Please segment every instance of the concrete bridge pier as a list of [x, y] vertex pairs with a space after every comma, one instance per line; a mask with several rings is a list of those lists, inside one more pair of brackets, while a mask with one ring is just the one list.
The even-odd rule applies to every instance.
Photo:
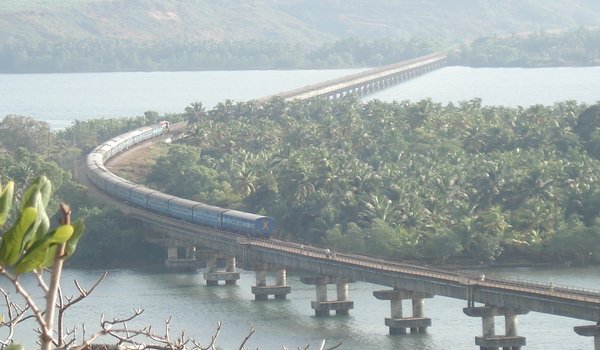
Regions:
[[[235, 285], [240, 278], [240, 273], [236, 271], [236, 257], [218, 257], [215, 253], [206, 257], [207, 272], [204, 273], [204, 277], [207, 286], [215, 286], [219, 284], [219, 281], [225, 281], [225, 285]], [[219, 269], [224, 265], [224, 271]]]
[[[526, 346], [526, 337], [518, 336], [517, 331], [518, 320], [517, 316], [520, 314], [525, 314], [529, 311], [516, 310], [492, 306], [474, 307], [475, 306], [462, 309], [466, 315], [473, 317], [482, 317], [482, 336], [475, 336], [475, 344], [479, 346], [481, 350], [497, 350], [501, 348], [504, 350], [520, 350], [522, 346]], [[505, 316], [505, 335], [496, 335], [495, 330], [495, 316]]]
[[579, 335], [583, 336], [587, 336], [594, 337], [594, 350], [600, 350], [600, 325], [596, 324], [598, 325], [594, 325], [580, 326], [574, 327], [574, 331]]
[[330, 316], [330, 309], [322, 306], [326, 306], [328, 301], [327, 295], [327, 291], [328, 287], [326, 280], [325, 282], [325, 277], [321, 277], [316, 279], [315, 283], [316, 287], [316, 301], [311, 302], [311, 306], [315, 311], [315, 316]]
[[252, 287], [252, 292], [255, 296], [255, 300], [268, 300], [269, 295], [274, 295], [274, 299], [281, 300], [286, 299], [287, 295], [291, 293], [291, 286], [287, 286], [287, 272], [285, 268], [280, 268], [276, 269], [275, 285], [267, 286], [267, 277], [268, 267], [264, 264], [260, 264], [255, 267], [256, 279], [256, 285]]
[[167, 248], [167, 262], [166, 260], [167, 266], [169, 261], [173, 261], [178, 259], [179, 257], [178, 247], [176, 246], [170, 246], [168, 247]]
[[[349, 296], [348, 283], [342, 282], [338, 282], [337, 284], [336, 282], [337, 296], [337, 301], [340, 302], [346, 302], [349, 300]], [[349, 310], [351, 309], [337, 309], [336, 312], [337, 315], [349, 315]]]
[[153, 243], [161, 244], [167, 248], [167, 257], [165, 261], [165, 266], [170, 269], [177, 270], [194, 270], [198, 268], [199, 262], [196, 257], [196, 247], [189, 242], [171, 239], [164, 239], [162, 240], [155, 240]]
[[[394, 290], [374, 291], [373, 294], [378, 300], [390, 300], [391, 308], [391, 317], [385, 319], [385, 325], [389, 327], [389, 335], [399, 335], [406, 334], [406, 330], [410, 329], [411, 333], [425, 333], [427, 328], [431, 326], [431, 319], [424, 316], [424, 298], [432, 298], [432, 296], [414, 292], [401, 290], [396, 288]], [[412, 317], [403, 317], [403, 300], [412, 300]]]
[[[315, 316], [329, 316], [331, 311], [335, 311], [337, 315], [349, 315], [349, 310], [354, 308], [354, 302], [349, 300], [348, 286], [349, 280], [343, 278], [339, 278], [328, 276], [318, 276], [316, 277], [302, 277], [301, 280], [303, 283], [316, 286], [316, 301], [311, 301], [311, 306], [315, 311]], [[337, 300], [328, 300], [327, 291], [328, 293], [328, 284], [336, 284], [337, 292]]]

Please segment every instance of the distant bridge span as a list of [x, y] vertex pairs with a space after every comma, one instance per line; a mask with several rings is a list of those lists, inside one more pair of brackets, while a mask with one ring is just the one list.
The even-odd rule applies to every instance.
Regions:
[[429, 55], [353, 74], [319, 83], [283, 92], [260, 99], [258, 101], [265, 101], [275, 96], [281, 97], [287, 101], [297, 99], [302, 100], [316, 97], [335, 98], [339, 98], [348, 95], [355, 95], [361, 97], [388, 88], [445, 66], [447, 59], [447, 54], [443, 53], [437, 53]]
[[[208, 284], [217, 284], [220, 279], [232, 285], [240, 277], [235, 268], [236, 264], [257, 272], [257, 284], [251, 288], [257, 300], [265, 300], [271, 295], [283, 299], [292, 291], [286, 282], [286, 270], [290, 269], [307, 272], [311, 277], [302, 278], [303, 282], [316, 285], [316, 300], [310, 304], [318, 316], [328, 315], [331, 310], [347, 315], [354, 303], [348, 299], [348, 282], [363, 281], [393, 288], [389, 290], [373, 291], [376, 298], [390, 301], [392, 315], [384, 320], [391, 334], [404, 334], [408, 328], [413, 332], [421, 332], [431, 325], [431, 320], [422, 313], [424, 299], [439, 295], [467, 301], [464, 313], [469, 316], [482, 318], [483, 334], [475, 338], [475, 343], [483, 349], [518, 349], [525, 344], [525, 337], [517, 335], [517, 316], [531, 311], [568, 317], [600, 323], [600, 292], [591, 290], [547, 284], [495, 279], [483, 276], [475, 276], [352, 254], [333, 254], [327, 249], [311, 247], [296, 243], [273, 240], [259, 240], [184, 222], [118, 202], [124, 212], [137, 219], [168, 232], [168, 236], [174, 241], [190, 242], [189, 245], [206, 247], [219, 252], [207, 256], [207, 271], [204, 276]], [[372, 70], [278, 94], [286, 100], [307, 99], [314, 97], [340, 98], [348, 94], [364, 95], [443, 66], [447, 57], [443, 54], [437, 54]], [[596, 350], [600, 350], [600, 325], [575, 327], [577, 334], [594, 337]], [[494, 319], [497, 315], [505, 317], [506, 331], [503, 335], [495, 334]], [[168, 247], [168, 262], [175, 263], [184, 259], [179, 259], [179, 243]], [[327, 284], [337, 284], [337, 300], [327, 300]], [[266, 286], [266, 272], [274, 269], [277, 274], [276, 285]], [[412, 300], [412, 316], [403, 315], [402, 299]], [[217, 259], [225, 260], [226, 271], [217, 271]]]

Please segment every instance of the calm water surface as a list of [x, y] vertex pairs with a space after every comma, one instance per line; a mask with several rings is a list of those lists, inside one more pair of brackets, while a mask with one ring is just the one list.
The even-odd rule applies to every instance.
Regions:
[[[91, 73], [73, 74], [26, 74], [22, 75], [0, 74], [0, 118], [10, 114], [24, 115], [47, 121], [55, 128], [67, 127], [75, 119], [84, 120], [89, 118], [135, 116], [151, 110], [161, 113], [180, 113], [192, 102], [199, 101], [209, 108], [226, 99], [241, 101], [257, 98], [354, 73], [360, 70], [318, 70], [266, 71], [160, 72]], [[478, 97], [487, 105], [526, 106], [537, 104], [551, 105], [558, 101], [573, 100], [592, 104], [600, 99], [600, 67], [572, 68], [542, 68], [538, 69], [446, 67], [416, 79], [367, 97], [367, 99], [396, 100], [418, 100], [428, 97], [442, 103], [463, 101]]]
[[[311, 343], [311, 348], [317, 347], [322, 339], [327, 339], [327, 344], [343, 343], [342, 349], [381, 350], [402, 349], [476, 349], [473, 338], [481, 333], [481, 320], [468, 317], [461, 313], [466, 301], [437, 297], [426, 301], [425, 311], [434, 324], [425, 335], [389, 337], [383, 320], [391, 314], [389, 302], [376, 300], [371, 292], [385, 288], [367, 283], [355, 283], [350, 286], [350, 299], [355, 302], [355, 309], [346, 317], [315, 318], [309, 303], [316, 298], [314, 287], [301, 284], [297, 275], [290, 273], [289, 282], [293, 292], [286, 301], [254, 302], [250, 289], [254, 281], [254, 273], [242, 271], [238, 287], [205, 287], [201, 274], [185, 274], [122, 270], [112, 272], [96, 292], [83, 302], [75, 306], [71, 315], [80, 317], [68, 321], [71, 326], [85, 321], [88, 334], [95, 330], [102, 312], [108, 319], [129, 315], [133, 308], [145, 308], [143, 320], [138, 325], [151, 323], [160, 328], [160, 320], [171, 316], [174, 330], [184, 329], [207, 345], [217, 322], [222, 320], [224, 327], [219, 343], [224, 349], [237, 349], [251, 326], [257, 328], [248, 348], [279, 349], [283, 346], [292, 349]], [[192, 101], [201, 101], [209, 108], [226, 99], [240, 101], [264, 96], [352, 73], [357, 70], [319, 71], [176, 72], [0, 75], [0, 117], [9, 114], [25, 115], [50, 122], [55, 129], [67, 126], [75, 119], [140, 115], [149, 109], [161, 113], [181, 112]], [[574, 100], [591, 104], [600, 100], [600, 67], [532, 69], [477, 69], [462, 67], [448, 67], [369, 97], [385, 100], [419, 100], [428, 96], [441, 103], [465, 101], [479, 96], [486, 105], [528, 106]], [[527, 337], [527, 349], [593, 349], [593, 340], [575, 335], [573, 326], [590, 323], [566, 318], [533, 313], [519, 317], [519, 333]], [[600, 268], [578, 269], [538, 269], [527, 268], [487, 271], [491, 275], [600, 289]], [[100, 272], [96, 271], [67, 270], [62, 278], [68, 288], [76, 277], [85, 285], [91, 285]], [[497, 318], [497, 333], [503, 333], [503, 319]], [[29, 334], [18, 334], [21, 340], [33, 337]], [[34, 281], [26, 281], [30, 288], [35, 288]], [[28, 339], [31, 349], [35, 339]]]
[[429, 97], [435, 101], [443, 103], [465, 101], [477, 97], [482, 99], [483, 104], [488, 105], [521, 106], [525, 107], [537, 104], [552, 105], [557, 102], [569, 100], [574, 100], [590, 104], [600, 101], [600, 67], [570, 68], [571, 67], [527, 69], [523, 68], [474, 68], [453, 66], [444, 68], [392, 88], [370, 95], [367, 99], [379, 99], [388, 101], [397, 100], [409, 100], [416, 101]]
[[181, 113], [191, 102], [200, 101], [208, 110], [224, 100], [245, 101], [354, 73], [360, 70], [349, 70], [253, 71], [168, 72], [81, 73], [69, 74], [0, 74], [0, 117], [10, 114], [24, 115], [47, 121], [55, 128], [63, 128], [70, 125], [73, 120], [80, 119], [138, 116], [150, 110], [162, 113]]
[[[302, 284], [293, 272], [287, 280], [293, 291], [286, 301], [254, 302], [251, 287], [255, 281], [253, 272], [241, 271], [241, 278], [237, 286], [205, 287], [201, 274], [122, 270], [111, 272], [106, 280], [90, 297], [74, 307], [68, 320], [67, 324], [76, 325], [85, 322], [88, 333], [94, 331], [103, 312], [107, 319], [129, 316], [134, 308], [144, 308], [143, 318], [131, 325], [142, 326], [151, 323], [160, 330], [162, 320], [172, 316], [173, 335], [182, 330], [207, 344], [219, 320], [224, 324], [219, 343], [224, 349], [237, 349], [251, 327], [256, 327], [256, 332], [249, 343], [249, 348], [280, 349], [284, 346], [290, 349], [311, 344], [311, 348], [318, 346], [323, 338], [330, 344], [343, 342], [342, 349], [390, 350], [395, 349], [407, 350], [418, 349], [476, 349], [473, 338], [481, 333], [481, 320], [465, 316], [461, 309], [467, 305], [465, 301], [439, 297], [426, 300], [425, 309], [427, 316], [432, 318], [432, 325], [427, 334], [398, 337], [389, 336], [383, 320], [391, 314], [389, 302], [376, 300], [372, 295], [372, 291], [386, 289], [380, 286], [359, 282], [350, 285], [350, 299], [356, 302], [350, 316], [322, 318], [315, 317], [309, 303], [315, 299], [315, 287]], [[575, 335], [573, 326], [590, 324], [584, 321], [535, 313], [519, 317], [519, 333], [527, 337], [527, 349], [561, 349], [576, 350], [593, 348], [593, 340]], [[552, 281], [556, 284], [576, 285], [591, 288], [599, 288], [600, 268], [560, 269], [522, 268], [486, 271], [488, 275], [537, 281]], [[68, 290], [66, 294], [73, 293], [72, 282], [76, 278], [84, 285], [92, 285], [101, 271], [66, 270], [62, 283]], [[503, 318], [496, 319], [496, 333], [503, 333]], [[30, 288], [35, 288], [35, 281], [28, 280], [24, 283]], [[329, 297], [335, 296], [335, 289], [329, 289]], [[19, 339], [30, 337], [21, 333]], [[410, 305], [404, 304], [405, 310], [410, 310]]]

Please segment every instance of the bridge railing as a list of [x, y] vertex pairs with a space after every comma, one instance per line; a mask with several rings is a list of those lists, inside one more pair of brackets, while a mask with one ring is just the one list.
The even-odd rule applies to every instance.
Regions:
[[487, 278], [479, 284], [486, 287], [516, 290], [518, 291], [546, 295], [544, 296], [567, 298], [567, 299], [583, 301], [596, 303], [600, 302], [600, 290], [589, 288], [570, 286], [548, 282], [543, 282], [520, 279], [505, 279]]

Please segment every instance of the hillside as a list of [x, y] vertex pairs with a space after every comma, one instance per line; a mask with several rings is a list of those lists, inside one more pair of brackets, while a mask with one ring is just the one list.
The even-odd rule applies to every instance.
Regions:
[[48, 42], [66, 39], [105, 39], [134, 40], [140, 42], [174, 39], [181, 40], [262, 40], [319, 45], [323, 43], [349, 37], [366, 38], [406, 38], [411, 36], [426, 39], [435, 38], [445, 42], [461, 42], [486, 35], [581, 27], [597, 25], [597, 19], [600, 14], [600, 2], [593, 0], [531, 0], [498, 2], [494, 0], [406, 0], [402, 1], [372, 0], [226, 0], [219, 1], [199, 0], [28, 0], [3, 0], [0, 4], [0, 31], [4, 42]]

